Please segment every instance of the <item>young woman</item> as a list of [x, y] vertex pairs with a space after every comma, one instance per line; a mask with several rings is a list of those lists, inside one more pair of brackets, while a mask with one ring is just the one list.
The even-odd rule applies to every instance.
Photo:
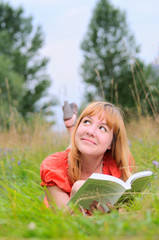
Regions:
[[89, 176], [93, 173], [101, 173], [111, 175], [122, 179], [125, 181], [131, 176], [130, 168], [131, 162], [134, 162], [128, 146], [128, 141], [126, 132], [122, 117], [119, 109], [112, 104], [107, 102], [93, 102], [83, 111], [74, 127], [71, 139], [71, 147], [66, 150], [66, 151], [53, 154], [45, 159], [42, 163], [40, 170], [42, 182], [41, 186], [46, 186], [46, 205], [51, 204], [55, 204], [60, 207], [66, 207], [70, 198], [80, 187]]

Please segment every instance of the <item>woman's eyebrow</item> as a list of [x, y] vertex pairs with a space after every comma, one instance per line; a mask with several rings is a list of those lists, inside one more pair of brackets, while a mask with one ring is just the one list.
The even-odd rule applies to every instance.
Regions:
[[[100, 120], [100, 124], [101, 124], [109, 128], [107, 124], [107, 123], [101, 121], [103, 120]], [[84, 118], [88, 118], [92, 120], [93, 118], [92, 117], [88, 115], [89, 116], [85, 116]]]
[[92, 117], [90, 116], [86, 116], [83, 118], [87, 118], [92, 119]]
[[107, 123], [101, 121], [101, 123], [99, 123], [109, 128], [107, 124]]
[[109, 126], [105, 123], [101, 122], [101, 124], [107, 127]]

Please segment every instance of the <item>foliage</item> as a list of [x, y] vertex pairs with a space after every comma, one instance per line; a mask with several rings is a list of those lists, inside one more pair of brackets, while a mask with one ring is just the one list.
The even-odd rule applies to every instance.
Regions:
[[55, 104], [55, 99], [48, 99], [42, 102], [41, 99], [42, 97], [46, 96], [46, 90], [50, 87], [51, 81], [48, 75], [45, 73], [46, 67], [48, 63], [48, 59], [40, 55], [40, 51], [43, 46], [44, 42], [44, 37], [40, 26], [33, 28], [32, 17], [25, 17], [23, 8], [14, 8], [7, 3], [2, 2], [0, 5], [0, 80], [1, 98], [1, 102], [2, 100], [6, 114], [9, 110], [10, 106], [15, 107], [25, 118], [29, 113], [36, 112], [42, 110], [46, 110], [49, 106]]
[[[109, 0], [100, 0], [95, 7], [87, 32], [81, 44], [81, 49], [83, 50], [84, 58], [83, 63], [81, 66], [81, 74], [84, 82], [87, 86], [86, 91], [86, 99], [89, 101], [100, 99], [104, 99], [126, 108], [136, 107], [136, 95], [137, 93], [140, 100], [141, 106], [143, 106], [146, 98], [143, 86], [147, 91], [145, 80], [141, 82], [140, 80], [142, 73], [149, 81], [153, 87], [156, 82], [152, 81], [152, 72], [149, 66], [147, 67], [137, 57], [139, 49], [135, 42], [134, 36], [130, 33], [126, 19], [126, 13], [112, 5]], [[146, 91], [147, 96], [150, 93]], [[133, 98], [135, 93], [135, 99]]]
[[133, 239], [156, 239], [159, 234], [158, 223], [159, 225], [159, 207], [158, 184], [159, 164], [152, 164], [159, 159], [159, 142], [158, 125], [150, 119], [141, 119], [141, 122], [132, 122], [127, 128], [131, 145], [131, 150], [136, 161], [137, 171], [149, 169], [155, 173], [155, 177], [150, 187], [140, 196], [136, 196], [134, 201], [129, 205], [123, 206], [123, 212], [113, 211], [109, 214], [101, 214], [97, 212], [91, 217], [83, 216], [81, 212], [71, 215], [62, 210], [56, 209], [56, 214], [49, 209], [45, 208], [43, 203], [44, 191], [40, 185], [40, 181], [39, 170], [42, 160], [53, 152], [64, 150], [68, 145], [68, 138], [64, 133], [52, 132], [38, 115], [31, 123], [27, 124], [19, 120], [10, 131], [2, 131], [0, 134], [0, 158], [1, 156], [0, 167], [0, 238], [11, 239], [53, 239], [78, 239], [82, 240], [91, 239], [124, 239], [128, 238]]

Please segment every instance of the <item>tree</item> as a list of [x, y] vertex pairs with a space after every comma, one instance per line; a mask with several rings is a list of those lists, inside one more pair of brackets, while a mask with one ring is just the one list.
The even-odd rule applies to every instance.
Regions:
[[[146, 99], [143, 89], [142, 91], [141, 83], [138, 76], [138, 72], [142, 72], [145, 67], [144, 64], [137, 57], [140, 48], [136, 45], [134, 37], [129, 31], [126, 19], [126, 13], [116, 8], [107, 0], [100, 0], [95, 7], [87, 32], [81, 44], [81, 48], [84, 53], [84, 59], [81, 68], [81, 75], [85, 84], [87, 85], [86, 96], [87, 101], [97, 100], [102, 98], [120, 105], [123, 107], [128, 108], [134, 107], [136, 103], [136, 95], [139, 94], [140, 100]], [[132, 67], [134, 70], [134, 77], [132, 73]], [[144, 81], [143, 83], [144, 87], [146, 85]], [[140, 65], [140, 69], [139, 71], [138, 65]]]
[[34, 30], [32, 23], [32, 17], [25, 17], [23, 8], [14, 8], [7, 3], [2, 2], [0, 5], [0, 80], [1, 98], [5, 107], [5, 111], [8, 111], [10, 105], [16, 108], [22, 115], [22, 116], [27, 117], [29, 113], [40, 111], [47, 111], [48, 107], [55, 104], [55, 100], [53, 98], [42, 102], [41, 99], [42, 97], [46, 96], [48, 87], [51, 85], [51, 81], [49, 77], [46, 73], [46, 67], [48, 63], [48, 59], [40, 56], [40, 51], [44, 43], [44, 37], [40, 26], [37, 26]]

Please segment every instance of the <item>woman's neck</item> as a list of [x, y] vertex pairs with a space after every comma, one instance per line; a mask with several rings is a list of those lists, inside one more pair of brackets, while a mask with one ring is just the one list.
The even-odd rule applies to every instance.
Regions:
[[93, 159], [94, 158], [85, 158], [87, 157], [83, 158], [82, 156], [81, 161], [81, 179], [83, 179], [83, 180], [88, 178], [91, 174], [95, 172], [96, 173], [102, 173], [103, 171], [103, 157], [99, 157], [99, 158], [97, 157]]

